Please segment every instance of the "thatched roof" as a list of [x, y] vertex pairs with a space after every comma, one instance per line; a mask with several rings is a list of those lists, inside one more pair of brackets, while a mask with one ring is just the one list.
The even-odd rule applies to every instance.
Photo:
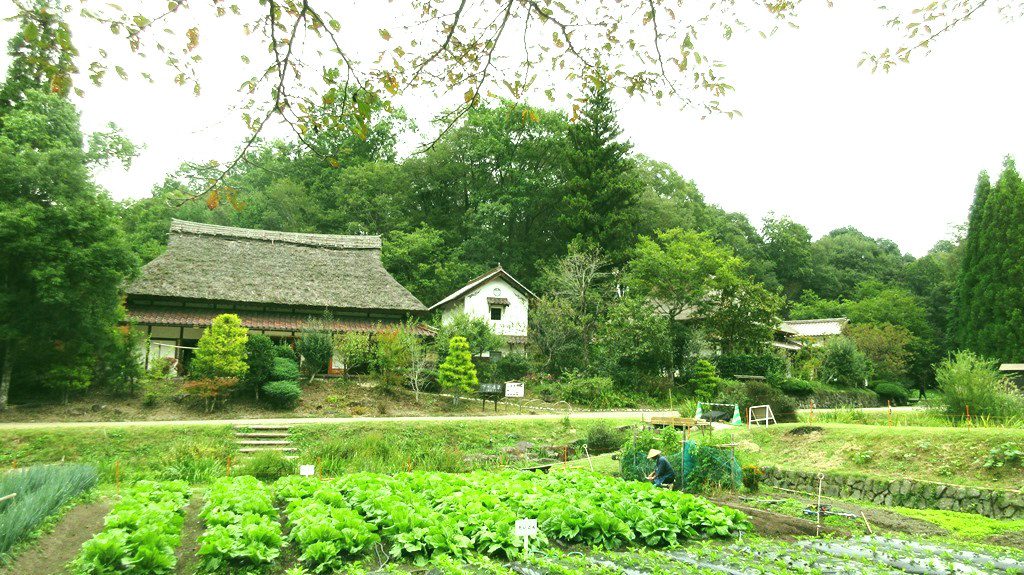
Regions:
[[129, 297], [265, 304], [348, 310], [415, 312], [425, 310], [423, 304], [393, 278], [381, 264], [381, 241], [379, 236], [349, 236], [292, 233], [245, 229], [172, 220], [167, 251], [143, 267], [140, 276], [126, 288]]

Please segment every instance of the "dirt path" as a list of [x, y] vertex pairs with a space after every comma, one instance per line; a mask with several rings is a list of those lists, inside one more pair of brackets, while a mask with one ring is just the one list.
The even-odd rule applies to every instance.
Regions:
[[179, 547], [176, 551], [177, 562], [176, 575], [191, 575], [195, 573], [199, 560], [196, 553], [199, 547], [198, 538], [204, 530], [203, 521], [199, 516], [203, 503], [202, 497], [194, 492], [187, 508]]
[[41, 536], [38, 541], [16, 557], [13, 563], [5, 569], [0, 569], [0, 575], [61, 575], [67, 573], [65, 565], [76, 557], [82, 544], [102, 529], [104, 518], [111, 506], [105, 500], [78, 505], [70, 510], [61, 518], [52, 531]]
[[379, 417], [323, 418], [284, 418], [193, 420], [135, 421], [59, 422], [0, 423], [0, 430], [41, 429], [50, 429], [84, 427], [102, 428], [121, 427], [197, 426], [256, 425], [281, 424], [291, 425], [308, 424], [353, 424], [387, 422], [438, 422], [559, 420], [567, 417], [574, 419], [648, 419], [652, 417], [678, 416], [679, 411], [603, 411], [599, 412], [576, 412], [569, 414], [539, 414], [476, 416], [413, 416]]
[[[948, 535], [948, 531], [930, 522], [906, 516], [896, 512], [883, 508], [868, 506], [863, 506], [847, 501], [840, 501], [829, 498], [827, 502], [838, 511], [847, 512], [859, 516], [863, 515], [874, 530], [902, 533], [919, 536], [925, 536]], [[790, 493], [782, 493], [781, 497], [801, 502], [813, 509], [815, 503], [814, 499], [808, 497]], [[729, 501], [729, 505], [749, 503], [734, 495], [723, 496], [723, 502]], [[761, 505], [758, 507], [770, 510], [771, 505]]]

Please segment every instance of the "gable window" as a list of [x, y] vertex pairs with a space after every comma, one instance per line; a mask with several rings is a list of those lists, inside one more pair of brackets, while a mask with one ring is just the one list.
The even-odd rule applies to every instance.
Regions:
[[499, 306], [490, 306], [490, 319], [494, 321], [501, 321], [503, 312], [503, 307]]

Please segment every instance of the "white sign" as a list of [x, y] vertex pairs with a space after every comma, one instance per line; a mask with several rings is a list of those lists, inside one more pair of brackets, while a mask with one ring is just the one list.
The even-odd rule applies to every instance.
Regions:
[[515, 535], [523, 537], [535, 536], [538, 532], [537, 519], [520, 519], [515, 521]]
[[525, 391], [525, 386], [523, 382], [510, 381], [505, 383], [505, 397], [524, 397]]
[[315, 469], [314, 465], [300, 465], [299, 472], [300, 476], [313, 476], [315, 473]]

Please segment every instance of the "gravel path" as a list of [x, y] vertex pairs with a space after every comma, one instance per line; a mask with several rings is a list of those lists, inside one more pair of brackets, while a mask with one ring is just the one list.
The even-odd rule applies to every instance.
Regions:
[[598, 412], [577, 412], [569, 414], [554, 413], [548, 414], [516, 414], [477, 416], [411, 416], [389, 417], [313, 418], [222, 419], [192, 420], [141, 421], [56, 422], [0, 423], [0, 430], [73, 428], [78, 427], [148, 427], [171, 426], [214, 426], [237, 425], [292, 425], [325, 423], [330, 424], [351, 424], [393, 422], [422, 422], [503, 421], [560, 420], [566, 417], [573, 419], [648, 419], [661, 416], [679, 416], [678, 411], [602, 411]]

